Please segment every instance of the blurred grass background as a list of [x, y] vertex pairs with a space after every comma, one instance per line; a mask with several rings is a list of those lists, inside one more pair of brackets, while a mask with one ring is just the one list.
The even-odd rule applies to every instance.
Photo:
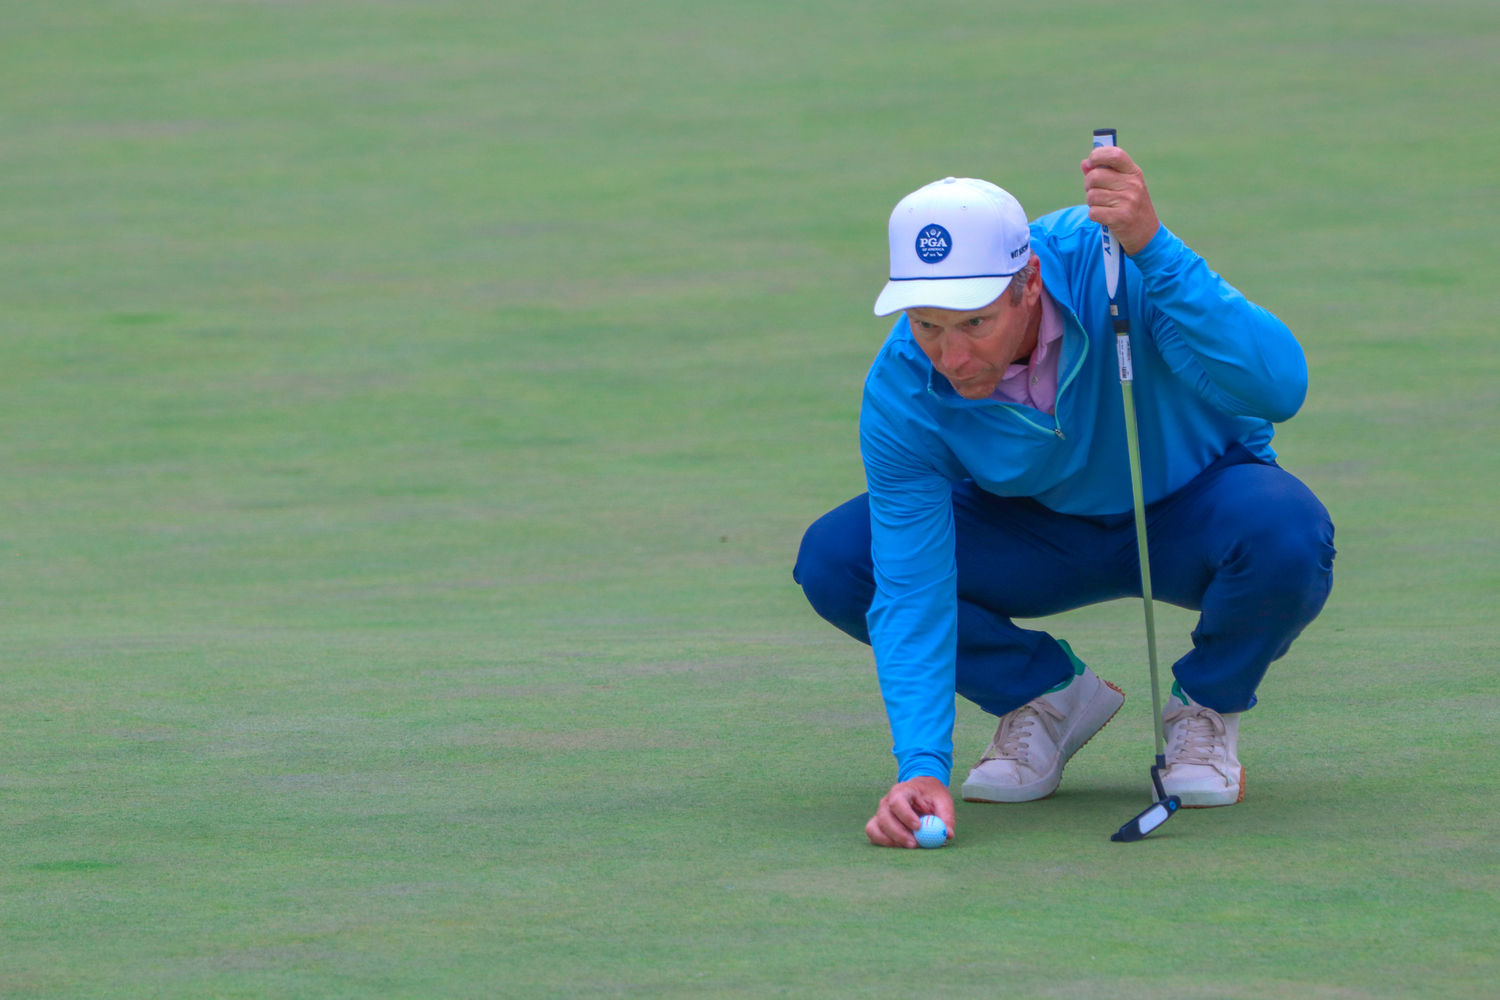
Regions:
[[[737, 4], [183, 0], [12, 0], [0, 9], [0, 663], [0, 995], [8, 997], [899, 997], [1480, 997], [1493, 995], [1500, 867], [1496, 820], [1497, 367], [1495, 291], [1500, 10], [1482, 3], [749, 3]], [[901, 194], [949, 173], [996, 180], [1036, 215], [1080, 200], [1079, 162], [1096, 125], [1118, 126], [1167, 224], [1238, 287], [1288, 321], [1308, 351], [1313, 391], [1276, 446], [1333, 511], [1341, 550], [1329, 609], [1269, 676], [1241, 737], [1250, 795], [1240, 808], [1187, 815], [1161, 837], [1124, 851], [1105, 839], [1141, 802], [1150, 723], [1136, 603], [1089, 609], [1047, 624], [1132, 695], [1124, 713], [1077, 759], [1057, 797], [1019, 809], [963, 806], [955, 847], [924, 854], [868, 849], [860, 828], [894, 773], [869, 652], [815, 619], [788, 575], [802, 528], [863, 487], [855, 434], [860, 382], [888, 324], [868, 314], [885, 272], [884, 219]], [[960, 771], [989, 736], [984, 716], [960, 706]], [[1185, 651], [1192, 615], [1164, 614], [1167, 655]]]

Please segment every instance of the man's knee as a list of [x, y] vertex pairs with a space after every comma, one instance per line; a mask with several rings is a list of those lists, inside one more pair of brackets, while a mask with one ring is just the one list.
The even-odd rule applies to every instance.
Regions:
[[860, 641], [869, 642], [864, 618], [874, 594], [868, 495], [861, 495], [834, 509], [810, 526], [804, 535], [792, 577], [804, 590], [809, 602], [820, 616]]
[[1329, 589], [1335, 554], [1333, 525], [1325, 507], [1301, 481], [1277, 469], [1253, 490], [1243, 491], [1227, 513], [1234, 523], [1229, 529], [1235, 541], [1232, 559], [1253, 572], [1264, 590], [1315, 602], [1320, 606]]

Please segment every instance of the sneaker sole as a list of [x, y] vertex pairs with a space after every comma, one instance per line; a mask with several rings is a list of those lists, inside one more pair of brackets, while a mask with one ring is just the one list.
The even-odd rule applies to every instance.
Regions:
[[[998, 787], [973, 784], [966, 781], [961, 788], [962, 801], [997, 804], [1013, 804], [1042, 800], [1054, 794], [1059, 786], [1063, 771], [1074, 755], [1091, 741], [1114, 717], [1123, 706], [1126, 693], [1109, 681], [1099, 678], [1102, 684], [1120, 696], [1120, 702], [1077, 747], [1063, 758], [1058, 768], [1056, 775], [1041, 779], [1028, 786], [1006, 786]], [[994, 797], [1001, 794], [1008, 797]]]
[[1181, 808], [1188, 809], [1197, 809], [1220, 808], [1240, 804], [1244, 800], [1247, 786], [1246, 769], [1241, 764], [1241, 775], [1238, 795], [1234, 802], [1228, 802], [1197, 804], [1191, 804], [1183, 802]]

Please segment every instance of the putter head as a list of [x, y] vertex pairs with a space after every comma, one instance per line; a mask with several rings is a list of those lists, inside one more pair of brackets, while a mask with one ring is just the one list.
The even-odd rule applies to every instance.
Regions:
[[1181, 806], [1181, 799], [1174, 795], [1159, 800], [1125, 824], [1111, 837], [1111, 841], [1125, 843], [1139, 841], [1158, 828], [1174, 815]]

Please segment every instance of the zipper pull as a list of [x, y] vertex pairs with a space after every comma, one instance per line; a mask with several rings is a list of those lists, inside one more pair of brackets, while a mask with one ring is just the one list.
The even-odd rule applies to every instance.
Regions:
[[1054, 428], [1054, 432], [1059, 439], [1066, 440], [1065, 434], [1063, 432], [1060, 427]]

